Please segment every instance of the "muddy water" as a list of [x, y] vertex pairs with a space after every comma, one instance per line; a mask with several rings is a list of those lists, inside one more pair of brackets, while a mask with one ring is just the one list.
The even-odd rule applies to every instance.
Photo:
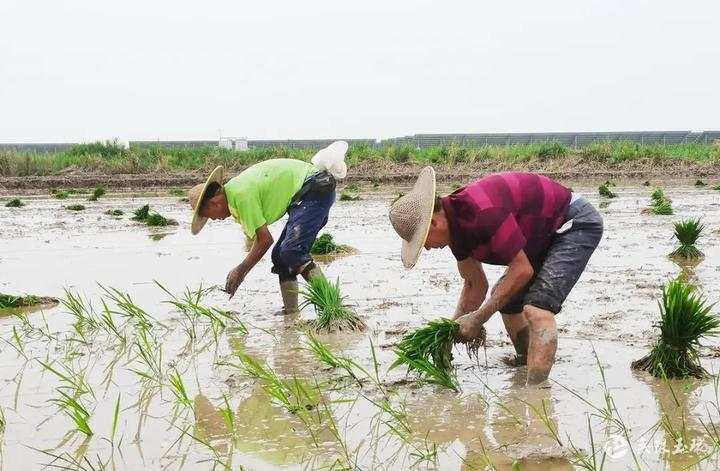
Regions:
[[[240, 227], [230, 221], [212, 222], [199, 237], [189, 236], [189, 211], [174, 197], [114, 197], [87, 204], [84, 212], [64, 211], [69, 200], [27, 199], [23, 209], [0, 208], [0, 291], [62, 297], [64, 288], [84, 294], [99, 308], [100, 284], [122, 290], [156, 319], [153, 328], [161, 346], [164, 373], [178, 369], [193, 404], [178, 407], [170, 388], [149, 391], [131, 370], [142, 368], [131, 347], [124, 349], [105, 334], [95, 333], [81, 345], [71, 341], [72, 319], [61, 306], [28, 314], [32, 329], [20, 352], [5, 342], [0, 347], [0, 402], [6, 421], [0, 456], [3, 469], [39, 469], [55, 458], [101, 460], [110, 469], [211, 469], [216, 459], [235, 469], [312, 469], [348, 460], [362, 469], [486, 469], [510, 469], [514, 461], [524, 470], [570, 470], [582, 451], [606, 450], [605, 469], [684, 469], [714, 449], [703, 425], [720, 424], [713, 380], [662, 383], [630, 370], [629, 362], [645, 354], [653, 339], [659, 289], [682, 270], [665, 256], [673, 249], [672, 222], [687, 216], [702, 216], [708, 229], [700, 244], [707, 257], [691, 274], [714, 301], [720, 274], [720, 193], [683, 184], [665, 188], [677, 213], [670, 218], [639, 213], [648, 204], [650, 189], [636, 184], [619, 185], [618, 198], [599, 203], [595, 184], [571, 184], [601, 209], [607, 229], [599, 249], [557, 319], [561, 332], [553, 382], [540, 389], [523, 388], [524, 370], [506, 367], [501, 359], [512, 351], [497, 317], [488, 324], [489, 345], [477, 363], [462, 352], [456, 353], [461, 394], [405, 382], [402, 370], [385, 371], [394, 358], [390, 347], [404, 331], [453, 312], [460, 287], [450, 250], [427, 252], [413, 272], [401, 269], [397, 242], [385, 216], [392, 192], [366, 194], [362, 201], [335, 203], [328, 228], [338, 242], [355, 247], [359, 252], [323, 265], [329, 278], [341, 277], [344, 290], [370, 327], [365, 334], [319, 336], [334, 350], [372, 368], [370, 341], [377, 347], [381, 378], [395, 408], [404, 408], [412, 431], [403, 441], [387, 429], [388, 416], [379, 414], [377, 389], [367, 382], [361, 388], [318, 364], [308, 352], [299, 350], [303, 337], [300, 320], [273, 316], [281, 303], [266, 259], [245, 280], [233, 301], [216, 289], [202, 303], [238, 312], [250, 331], [246, 335], [231, 327], [214, 342], [206, 324], [196, 326], [201, 339], [189, 345], [180, 314], [164, 303], [169, 297], [152, 282], [157, 279], [170, 291], [223, 284], [226, 272], [241, 260], [247, 248]], [[313, 411], [322, 425], [312, 437], [300, 417], [283, 409], [257, 384], [232, 365], [239, 350], [268, 363], [280, 376], [322, 386], [323, 411]], [[82, 371], [96, 398], [87, 398], [93, 437], [71, 432], [73, 423], [48, 400], [58, 397], [59, 379], [41, 366], [38, 360]], [[102, 214], [113, 207], [129, 211], [147, 202], [159, 212], [180, 222], [178, 227], [150, 229], [128, 220]], [[0, 335], [12, 344], [12, 329], [23, 332], [21, 321], [13, 316], [0, 316]], [[712, 343], [704, 350], [703, 364], [710, 370], [718, 371]], [[236, 420], [231, 434], [222, 416], [225, 395]], [[608, 423], [599, 418], [607, 394], [616, 407]], [[113, 446], [111, 442], [114, 407], [119, 396], [121, 409]], [[683, 430], [689, 444], [679, 445], [668, 430]], [[699, 465], [703, 469], [718, 469], [718, 460], [714, 454]], [[500, 268], [488, 267], [491, 283], [501, 275]], [[669, 427], [656, 427], [665, 410]], [[281, 222], [271, 228], [276, 236], [282, 230]], [[302, 319], [312, 319], [312, 312], [304, 310]], [[626, 424], [627, 438], [617, 424]]]

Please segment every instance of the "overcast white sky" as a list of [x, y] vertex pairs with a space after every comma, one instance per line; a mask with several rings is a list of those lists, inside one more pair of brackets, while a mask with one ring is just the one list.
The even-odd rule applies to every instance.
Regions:
[[74, 1], [0, 0], [0, 142], [78, 141], [116, 136], [125, 139], [202, 139], [226, 135], [262, 138], [383, 137], [435, 132], [490, 132], [720, 129], [720, 1], [639, 1], [619, 0], [507, 1], [483, 2], [370, 0], [354, 1], [184, 1], [172, 0]]

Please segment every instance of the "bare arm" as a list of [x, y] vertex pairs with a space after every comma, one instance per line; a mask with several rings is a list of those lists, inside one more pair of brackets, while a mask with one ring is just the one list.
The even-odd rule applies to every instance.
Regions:
[[460, 336], [470, 339], [477, 337], [482, 327], [487, 320], [511, 299], [514, 295], [522, 290], [532, 278], [534, 271], [524, 251], [521, 250], [510, 263], [504, 278], [498, 283], [490, 297], [484, 305], [475, 311], [461, 317], [459, 321], [461, 325], [460, 330]]
[[262, 258], [272, 245], [274, 240], [267, 226], [268, 225], [264, 225], [256, 230], [256, 235], [255, 240], [251, 249], [243, 261], [228, 274], [226, 281], [226, 291], [232, 297], [240, 284], [241, 284], [245, 277], [255, 266]]
[[474, 311], [479, 308], [485, 299], [488, 288], [488, 282], [481, 263], [472, 258], [468, 258], [457, 263], [459, 272], [464, 281], [463, 287], [453, 319], [455, 319], [467, 313]]

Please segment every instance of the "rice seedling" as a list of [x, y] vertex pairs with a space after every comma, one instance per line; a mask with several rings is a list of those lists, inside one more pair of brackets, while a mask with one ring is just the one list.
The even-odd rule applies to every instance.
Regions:
[[702, 295], [696, 292], [695, 286], [679, 280], [673, 280], [664, 287], [661, 303], [659, 301], [660, 319], [658, 326], [662, 334], [648, 355], [632, 363], [633, 368], [647, 371], [658, 378], [706, 377], [707, 373], [700, 363], [699, 354], [700, 341], [703, 337], [717, 335], [720, 330], [720, 318], [710, 313], [715, 304], [708, 305]]
[[178, 188], [173, 188], [167, 191], [172, 196], [180, 197], [184, 197], [186, 195], [186, 191], [184, 189]]
[[12, 208], [16, 208], [21, 207], [25, 205], [19, 198], [14, 198], [10, 200], [5, 204], [5, 207]]
[[119, 393], [114, 408], [112, 427], [111, 425], [110, 444], [114, 446], [116, 431], [117, 433], [117, 427], [119, 422], [120, 412], [121, 395]]
[[349, 248], [345, 245], [337, 244], [334, 242], [333, 237], [330, 233], [322, 233], [314, 242], [311, 249], [311, 254], [317, 254], [321, 255], [330, 254], [336, 254], [343, 253], [347, 252]]
[[670, 257], [674, 257], [690, 260], [694, 260], [703, 257], [703, 254], [695, 245], [705, 226], [697, 219], [688, 219], [674, 224], [674, 236], [681, 245], [670, 254]]
[[57, 368], [46, 362], [40, 360], [36, 360], [44, 369], [54, 374], [63, 384], [56, 389], [63, 391], [69, 391], [73, 393], [73, 397], [78, 397], [89, 394], [95, 399], [95, 393], [91, 385], [86, 381], [84, 372], [77, 372], [66, 365], [62, 364]]
[[133, 216], [131, 219], [138, 221], [144, 221], [148, 218], [150, 211], [150, 207], [147, 203], [139, 208], [133, 211]]
[[317, 360], [332, 368], [339, 368], [345, 370], [347, 374], [362, 387], [362, 382], [355, 373], [355, 369], [362, 371], [367, 375], [370, 376], [361, 366], [351, 359], [339, 356], [331, 352], [327, 346], [321, 342], [310, 332], [306, 332], [306, 338], [305, 349], [311, 352]]
[[360, 187], [357, 183], [353, 182], [348, 184], [344, 187], [344, 191], [347, 191], [353, 193], [357, 193], [360, 191]]
[[651, 207], [651, 213], [658, 215], [673, 215], [673, 209], [671, 204], [671, 200], [665, 197], [662, 189], [658, 188], [653, 193], [651, 197], [652, 198]]
[[155, 319], [143, 309], [139, 306], [135, 304], [129, 294], [120, 291], [114, 288], [105, 286], [98, 284], [102, 290], [106, 293], [107, 298], [114, 302], [120, 310], [116, 311], [109, 310], [105, 304], [107, 315], [117, 314], [125, 318], [129, 321], [133, 321], [137, 329], [144, 330], [151, 328]]
[[86, 209], [86, 208], [84, 205], [80, 204], [74, 204], [66, 206], [65, 207], [66, 210], [75, 211], [82, 211]]
[[92, 195], [90, 196], [88, 200], [91, 201], [97, 201], [98, 199], [106, 194], [106, 189], [102, 186], [97, 186], [93, 191]]
[[176, 221], [172, 219], [166, 218], [158, 213], [150, 213], [144, 221], [147, 226], [154, 227], [162, 227], [170, 225], [177, 225]]
[[106, 211], [105, 214], [116, 217], [123, 216], [125, 212], [119, 209], [110, 209]]
[[359, 195], [355, 193], [349, 191], [343, 190], [340, 195], [339, 200], [342, 201], [356, 201], [361, 199]]
[[8, 294], [0, 293], [0, 309], [12, 308], [25, 307], [35, 305], [41, 302], [41, 298], [37, 296], [32, 295], [18, 296]]
[[313, 325], [316, 331], [355, 330], [361, 330], [365, 328], [365, 324], [350, 307], [345, 304], [345, 297], [340, 293], [339, 278], [334, 285], [324, 277], [318, 276], [311, 279], [300, 293], [305, 299], [301, 306], [303, 308], [312, 305], [317, 315]]
[[610, 188], [610, 187], [615, 185], [611, 182], [607, 180], [606, 182], [600, 185], [598, 189], [600, 196], [609, 198], [613, 198], [617, 197], [617, 194], [613, 192]]
[[137, 338], [134, 343], [135, 349], [138, 355], [138, 358], [145, 367], [145, 372], [135, 369], [131, 370], [142, 379], [141, 380], [161, 387], [163, 375], [162, 345], [157, 342], [157, 339], [148, 335], [147, 329], [140, 329]]
[[[458, 324], [454, 321], [447, 319], [440, 319], [429, 322], [426, 326], [404, 336], [394, 349], [394, 353], [398, 357], [390, 367], [392, 369], [406, 363], [409, 372], [416, 371], [425, 381], [447, 387], [454, 390], [459, 389], [452, 365], [452, 346], [458, 342], [457, 336]], [[483, 330], [483, 335], [475, 341], [465, 344], [470, 356], [477, 356], [478, 348], [485, 343], [485, 335]]]
[[704, 187], [708, 185], [703, 181], [699, 179], [697, 181], [696, 179], [695, 186], [698, 187]]
[[60, 394], [60, 398], [51, 399], [50, 402], [56, 404], [60, 410], [66, 414], [73, 422], [77, 430], [88, 436], [92, 436], [93, 432], [89, 424], [90, 414], [85, 407], [81, 404], [77, 398], [70, 395], [59, 389], [56, 391]]
[[75, 332], [79, 335], [81, 339], [86, 340], [86, 333], [94, 331], [100, 326], [100, 322], [91, 306], [84, 301], [80, 295], [75, 294], [64, 288], [65, 298], [61, 300], [62, 305], [67, 308], [69, 313], [76, 319], [73, 325]]
[[175, 367], [173, 370], [168, 376], [168, 379], [170, 383], [170, 388], [176, 399], [176, 403], [179, 405], [188, 407], [192, 406], [192, 401], [189, 397], [184, 383], [181, 376]]
[[57, 199], [66, 199], [70, 196], [70, 192], [62, 190], [52, 190], [52, 192], [53, 196]]
[[227, 428], [231, 433], [235, 428], [235, 414], [230, 405], [227, 396], [223, 394], [224, 407], [220, 407], [219, 410], [222, 416], [224, 421]]

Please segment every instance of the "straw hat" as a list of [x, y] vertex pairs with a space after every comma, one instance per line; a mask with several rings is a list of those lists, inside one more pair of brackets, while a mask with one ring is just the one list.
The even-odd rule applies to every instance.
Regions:
[[416, 263], [427, 238], [433, 213], [435, 199], [436, 185], [434, 168], [428, 166], [423, 169], [411, 191], [397, 200], [391, 207], [389, 213], [390, 222], [398, 235], [403, 239], [401, 251], [401, 260], [406, 268], [412, 268]]
[[191, 224], [191, 233], [194, 235], [198, 234], [209, 218], [199, 215], [200, 206], [199, 204], [203, 199], [207, 190], [211, 183], [223, 184], [224, 174], [224, 168], [221, 166], [217, 166], [211, 173], [204, 184], [200, 184], [195, 186], [188, 191], [188, 197], [190, 205], [193, 210], [193, 216]]

